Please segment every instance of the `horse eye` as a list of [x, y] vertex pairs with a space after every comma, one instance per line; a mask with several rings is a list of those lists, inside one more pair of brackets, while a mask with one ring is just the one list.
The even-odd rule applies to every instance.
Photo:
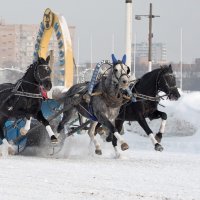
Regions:
[[114, 69], [114, 72], [118, 72], [118, 69]]

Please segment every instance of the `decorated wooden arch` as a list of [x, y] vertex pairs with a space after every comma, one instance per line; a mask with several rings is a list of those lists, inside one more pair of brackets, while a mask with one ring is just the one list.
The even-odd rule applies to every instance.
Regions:
[[34, 59], [36, 59], [38, 53], [39, 56], [44, 58], [46, 59], [47, 54], [48, 50], [48, 46], [54, 30], [57, 39], [59, 51], [59, 68], [58, 70], [60, 74], [59, 73], [60, 80], [59, 80], [62, 84], [63, 85], [68, 88], [72, 86], [73, 84], [73, 59], [72, 44], [69, 29], [67, 23], [65, 19], [62, 15], [57, 14], [53, 12], [48, 8], [47, 8], [44, 13], [43, 20], [40, 24], [40, 26], [35, 44]]

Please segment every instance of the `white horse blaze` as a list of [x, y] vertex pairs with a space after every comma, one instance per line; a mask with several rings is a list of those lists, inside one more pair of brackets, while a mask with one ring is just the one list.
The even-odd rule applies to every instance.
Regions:
[[159, 131], [160, 133], [164, 133], [165, 128], [166, 124], [166, 120], [162, 120], [161, 125]]
[[149, 137], [153, 144], [156, 145], [154, 144], [158, 143], [153, 134], [152, 132], [150, 135], [149, 133]]
[[114, 134], [117, 139], [120, 143], [121, 144], [125, 143], [125, 142], [122, 136], [117, 132], [114, 133]]

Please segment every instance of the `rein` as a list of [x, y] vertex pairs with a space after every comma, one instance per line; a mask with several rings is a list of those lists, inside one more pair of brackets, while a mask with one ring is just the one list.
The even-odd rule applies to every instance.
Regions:
[[[167, 98], [169, 94], [167, 94], [160, 96], [159, 95], [154, 97], [152, 96], [150, 96], [138, 93], [135, 87], [136, 83], [140, 80], [138, 79], [135, 83], [131, 89], [131, 92], [133, 88], [135, 89], [136, 93], [132, 93], [134, 97], [144, 99], [142, 100], [154, 101], [159, 102], [161, 98], [162, 100], [163, 98], [163, 97], [167, 96]], [[157, 94], [159, 90], [158, 87], [160, 81], [160, 77], [164, 70], [164, 69], [160, 71], [157, 76], [156, 81], [156, 88]], [[163, 77], [165, 81], [167, 86], [168, 86], [169, 89], [171, 89], [171, 87], [169, 87], [164, 77]], [[131, 100], [131, 97], [130, 98]]]
[[[153, 101], [157, 101], [157, 103], [160, 99], [164, 98], [162, 97], [167, 95], [153, 97], [151, 96], [141, 94], [137, 93], [133, 93], [133, 95], [132, 96], [136, 98], [140, 98], [144, 100]], [[126, 100], [131, 100], [132, 98], [132, 97], [124, 95], [123, 94], [123, 98], [128, 99]], [[137, 101], [138, 103], [138, 100]]]
[[48, 65], [44, 64], [40, 64], [42, 65], [37, 65], [34, 70], [34, 78], [40, 83], [43, 81], [50, 79], [50, 76], [46, 76], [45, 78], [41, 78], [38, 70], [38, 67], [48, 67]]
[[42, 95], [41, 94], [37, 94], [25, 92], [18, 91], [13, 95], [17, 96], [28, 97], [30, 98], [43, 99]]
[[19, 87], [21, 86], [22, 82], [28, 83], [35, 86], [39, 87], [39, 85], [32, 83], [28, 81], [26, 81], [22, 79], [18, 81], [16, 85], [12, 90], [11, 92], [14, 94], [12, 95], [19, 96], [33, 98], [39, 99], [43, 99], [42, 95], [40, 94], [42, 93], [37, 94], [39, 93], [33, 93], [21, 91], [18, 91]]
[[[120, 64], [121, 67], [123, 71], [123, 72], [121, 72], [121, 75], [118, 78], [115, 73], [114, 73], [116, 79], [119, 82], [120, 80], [123, 76], [127, 76], [129, 78], [129, 75], [126, 73], [125, 69], [123, 67], [122, 63], [117, 63], [117, 64]], [[114, 65], [114, 70], [116, 65]], [[127, 65], [126, 66], [128, 67]], [[125, 72], [123, 73], [123, 72]]]
[[[38, 84], [33, 83], [25, 80], [23, 79], [24, 77], [23, 75], [22, 79], [21, 79], [17, 82], [15, 86], [1, 90], [0, 93], [0, 94], [4, 92], [4, 91], [11, 90], [11, 94], [5, 99], [8, 100], [11, 96], [16, 95], [14, 96], [19, 96], [37, 99], [43, 99], [42, 94], [40, 93], [33, 93], [21, 91], [19, 91], [17, 90], [21, 87], [22, 88], [21, 84], [24, 82], [25, 83], [33, 85], [39, 88], [40, 85]], [[49, 76], [42, 79], [41, 78], [37, 69], [38, 69], [38, 66], [44, 66], [44, 67], [48, 65], [37, 65], [34, 70], [34, 77], [37, 81], [41, 82], [42, 81], [50, 78]], [[35, 65], [30, 65], [30, 67], [32, 67]]]

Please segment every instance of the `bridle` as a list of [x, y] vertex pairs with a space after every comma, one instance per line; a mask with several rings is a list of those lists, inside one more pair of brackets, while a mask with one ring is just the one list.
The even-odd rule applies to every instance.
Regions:
[[[130, 76], [128, 75], [130, 72], [130, 68], [126, 65], [121, 62], [121, 61], [117, 61], [119, 62], [114, 65], [113, 66], [113, 72], [112, 72], [117, 81], [120, 82], [121, 78], [124, 76], [126, 76], [129, 80]], [[115, 74], [118, 72], [116, 68], [116, 66], [119, 64], [121, 67], [121, 73], [119, 77]], [[128, 69], [127, 72], [124, 68], [125, 65]]]
[[[177, 89], [176, 82], [173, 80], [175, 80], [175, 76], [174, 74], [170, 72], [166, 73], [165, 71], [167, 69], [163, 68], [163, 70], [161, 70], [157, 77], [156, 84], [156, 91], [162, 91], [166, 93], [166, 96], [170, 97], [169, 96], [175, 88], [176, 89]], [[176, 83], [172, 86], [169, 85], [169, 81], [170, 82], [172, 83], [173, 82]], [[161, 88], [165, 88], [167, 90], [165, 91], [161, 90]], [[162, 85], [161, 82], [161, 77], [163, 80]], [[166, 78], [166, 77], [168, 77], [167, 81]], [[164, 73], [165, 73], [164, 75], [163, 73]], [[162, 77], [162, 73], [163, 75]]]
[[[119, 84], [123, 76], [126, 76], [129, 80], [129, 75], [127, 74], [127, 70], [124, 68], [123, 63], [118, 63], [114, 65], [110, 65], [112, 66], [108, 68], [108, 70], [110, 69], [111, 70], [110, 75], [114, 84], [113, 84], [115, 87], [115, 91], [112, 95], [109, 91], [108, 93], [108, 87], [106, 87], [105, 82], [105, 80], [108, 78], [102, 76], [101, 78], [102, 82], [102, 91], [101, 95], [103, 95], [106, 100], [107, 103], [106, 104], [110, 106], [108, 107], [113, 107], [113, 108], [121, 106], [123, 102], [124, 101], [123, 96], [119, 87]], [[115, 68], [117, 64], [120, 64], [121, 68], [119, 71]], [[118, 83], [114, 83], [113, 77], [114, 78], [115, 78], [117, 82]], [[119, 75], [116, 73], [120, 72], [120, 74]]]
[[47, 68], [47, 66], [50, 71], [52, 69], [50, 69], [48, 64], [40, 64], [42, 65], [37, 65], [34, 70], [34, 77], [36, 81], [40, 84], [44, 81], [47, 80], [51, 80], [50, 76], [47, 76], [43, 78], [41, 78], [41, 76], [39, 72], [39, 68], [43, 67]]
[[[39, 88], [39, 92], [40, 90], [40, 85], [41, 85], [43, 81], [48, 80], [50, 80], [50, 76], [46, 76], [45, 78], [41, 78], [41, 76], [39, 72], [39, 67], [50, 67], [46, 64], [41, 64], [35, 63], [36, 67], [35, 65], [34, 72], [34, 77], [37, 83], [29, 82], [31, 81], [24, 80], [24, 78], [23, 78], [18, 81], [16, 85], [12, 90], [12, 92], [15, 94], [13, 95], [27, 97], [31, 98], [42, 99], [43, 99], [42, 94], [41, 96], [41, 92], [37, 93], [32, 93], [23, 91], [22, 85], [21, 85], [23, 82], [26, 83], [33, 85]], [[17, 90], [20, 88], [20, 86], [22, 91]], [[34, 67], [34, 65], [32, 65], [29, 67]]]

